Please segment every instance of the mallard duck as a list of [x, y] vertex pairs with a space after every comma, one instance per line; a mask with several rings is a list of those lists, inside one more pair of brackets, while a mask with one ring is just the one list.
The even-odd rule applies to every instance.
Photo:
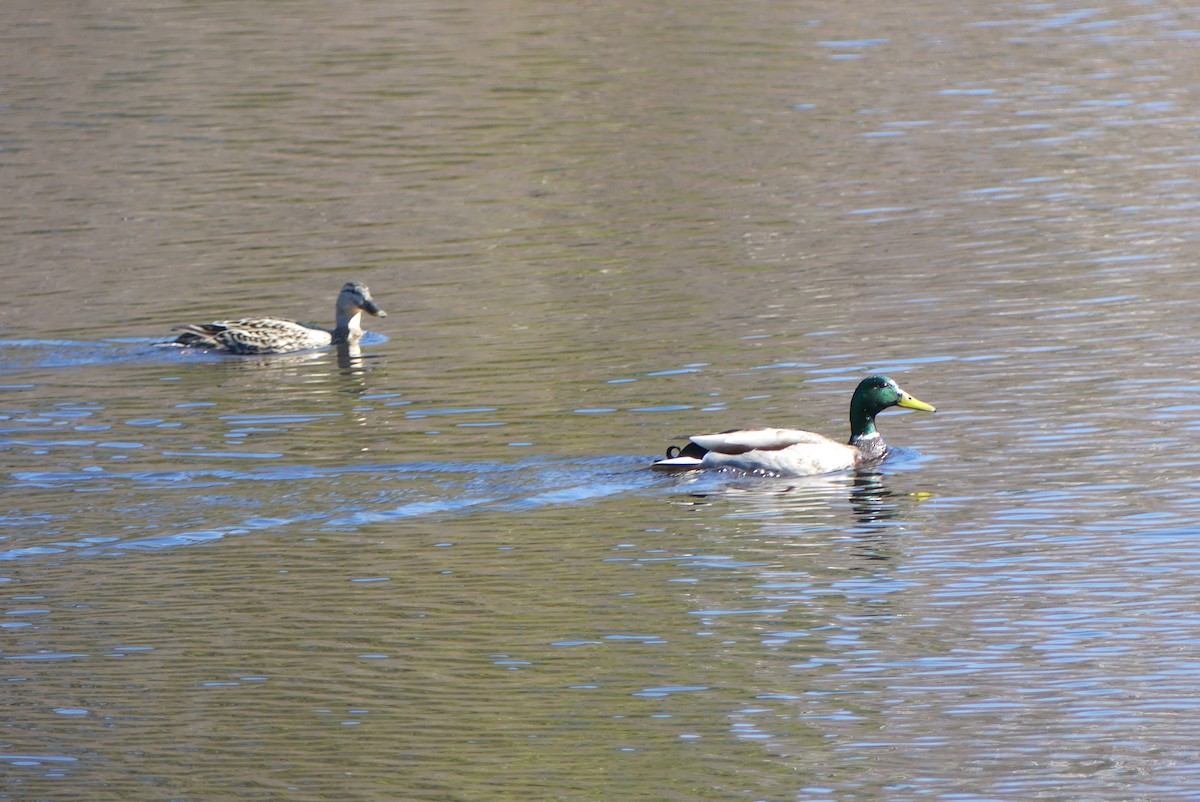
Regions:
[[732, 430], [716, 434], [691, 436], [685, 448], [669, 447], [665, 458], [652, 464], [655, 469], [672, 471], [731, 468], [751, 472], [778, 475], [803, 476], [830, 473], [876, 463], [887, 457], [888, 449], [875, 425], [876, 414], [891, 406], [934, 412], [936, 408], [913, 397], [887, 376], [873, 376], [860, 381], [852, 397], [850, 405], [851, 436], [848, 445], [815, 433], [801, 430], [771, 428], [747, 430]]
[[348, 282], [342, 288], [336, 300], [336, 323], [332, 330], [284, 319], [265, 317], [217, 321], [209, 323], [181, 325], [171, 330], [184, 332], [168, 344], [207, 349], [242, 355], [283, 353], [318, 348], [335, 344], [356, 342], [362, 337], [361, 316], [364, 311], [377, 317], [386, 317], [386, 313], [374, 301], [367, 286], [360, 282]]

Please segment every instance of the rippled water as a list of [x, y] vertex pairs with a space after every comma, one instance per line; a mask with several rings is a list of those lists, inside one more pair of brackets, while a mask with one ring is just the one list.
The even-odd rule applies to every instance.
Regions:
[[[1200, 572], [1196, 461], [1197, 163], [1193, 65], [1200, 33], [1188, 11], [1166, 4], [726, 4], [264, 3], [48, 6], [19, 0], [0, 8], [0, 166], [8, 192], [0, 205], [0, 454], [1, 797], [8, 799], [1117, 800], [1193, 799], [1200, 774], [1191, 714], [1200, 689]], [[897, 453], [876, 472], [789, 480], [652, 474], [647, 463], [686, 434], [764, 422], [844, 435], [847, 397], [861, 376], [882, 371], [939, 409], [935, 415], [885, 412], [879, 426]], [[338, 286], [365, 280], [390, 316], [372, 320], [362, 350], [237, 360], [156, 347], [174, 324], [264, 312], [329, 324]]]

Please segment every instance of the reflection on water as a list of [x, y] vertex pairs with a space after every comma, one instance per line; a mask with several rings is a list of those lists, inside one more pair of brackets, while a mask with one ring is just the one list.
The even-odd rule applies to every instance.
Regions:
[[[0, 237], [8, 268], [0, 273], [0, 521], [4, 795], [24, 799], [488, 799], [500, 795], [536, 799], [1191, 799], [1199, 762], [1187, 714], [1199, 693], [1195, 470], [1196, 206], [1193, 22], [1175, 7], [908, 3], [899, 15], [872, 4], [618, 4], [258, 3], [65, 6], [16, 0], [3, 5]], [[876, 472], [790, 480], [655, 475], [644, 468], [661, 445], [728, 420], [838, 432], [853, 384], [881, 371], [922, 387], [940, 413], [904, 421], [903, 448]], [[389, 302], [362, 346], [267, 358], [230, 358], [154, 347], [178, 320], [213, 319], [252, 297], [302, 319], [325, 319], [329, 284], [361, 276]]]

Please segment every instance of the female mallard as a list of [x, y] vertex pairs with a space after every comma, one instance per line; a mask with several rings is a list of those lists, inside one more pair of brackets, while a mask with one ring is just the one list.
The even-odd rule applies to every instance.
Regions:
[[848, 446], [816, 433], [801, 430], [781, 429], [732, 430], [717, 434], [691, 436], [689, 444], [682, 449], [672, 446], [664, 459], [653, 463], [654, 469], [675, 471], [707, 468], [733, 468], [751, 472], [780, 475], [803, 476], [836, 472], [879, 462], [887, 456], [888, 449], [875, 426], [875, 415], [892, 405], [934, 413], [935, 408], [913, 397], [886, 376], [874, 376], [861, 380], [852, 397], [850, 407], [851, 435]]
[[367, 286], [360, 282], [348, 282], [342, 288], [336, 301], [336, 324], [332, 330], [277, 318], [249, 318], [179, 326], [171, 330], [183, 332], [170, 344], [207, 349], [242, 355], [284, 353], [358, 341], [363, 335], [360, 316], [364, 311], [377, 317], [386, 317], [386, 313], [374, 301]]

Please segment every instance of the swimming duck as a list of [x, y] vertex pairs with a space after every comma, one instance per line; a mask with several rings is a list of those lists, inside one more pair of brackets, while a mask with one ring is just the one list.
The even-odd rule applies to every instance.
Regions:
[[363, 335], [361, 316], [364, 311], [377, 317], [386, 317], [386, 312], [375, 303], [367, 286], [360, 282], [348, 282], [342, 287], [336, 302], [336, 323], [332, 330], [284, 319], [264, 317], [217, 321], [210, 323], [177, 326], [171, 330], [184, 332], [169, 344], [206, 349], [241, 355], [284, 353], [358, 341]]
[[895, 381], [885, 376], [873, 376], [860, 381], [852, 397], [850, 405], [851, 436], [848, 445], [815, 433], [801, 430], [771, 428], [748, 430], [732, 430], [716, 434], [691, 436], [685, 448], [669, 447], [665, 458], [652, 463], [654, 469], [672, 471], [731, 468], [751, 472], [777, 475], [804, 476], [835, 472], [881, 462], [889, 451], [875, 425], [875, 415], [891, 406], [934, 412], [934, 407], [917, 399], [899, 387]]

